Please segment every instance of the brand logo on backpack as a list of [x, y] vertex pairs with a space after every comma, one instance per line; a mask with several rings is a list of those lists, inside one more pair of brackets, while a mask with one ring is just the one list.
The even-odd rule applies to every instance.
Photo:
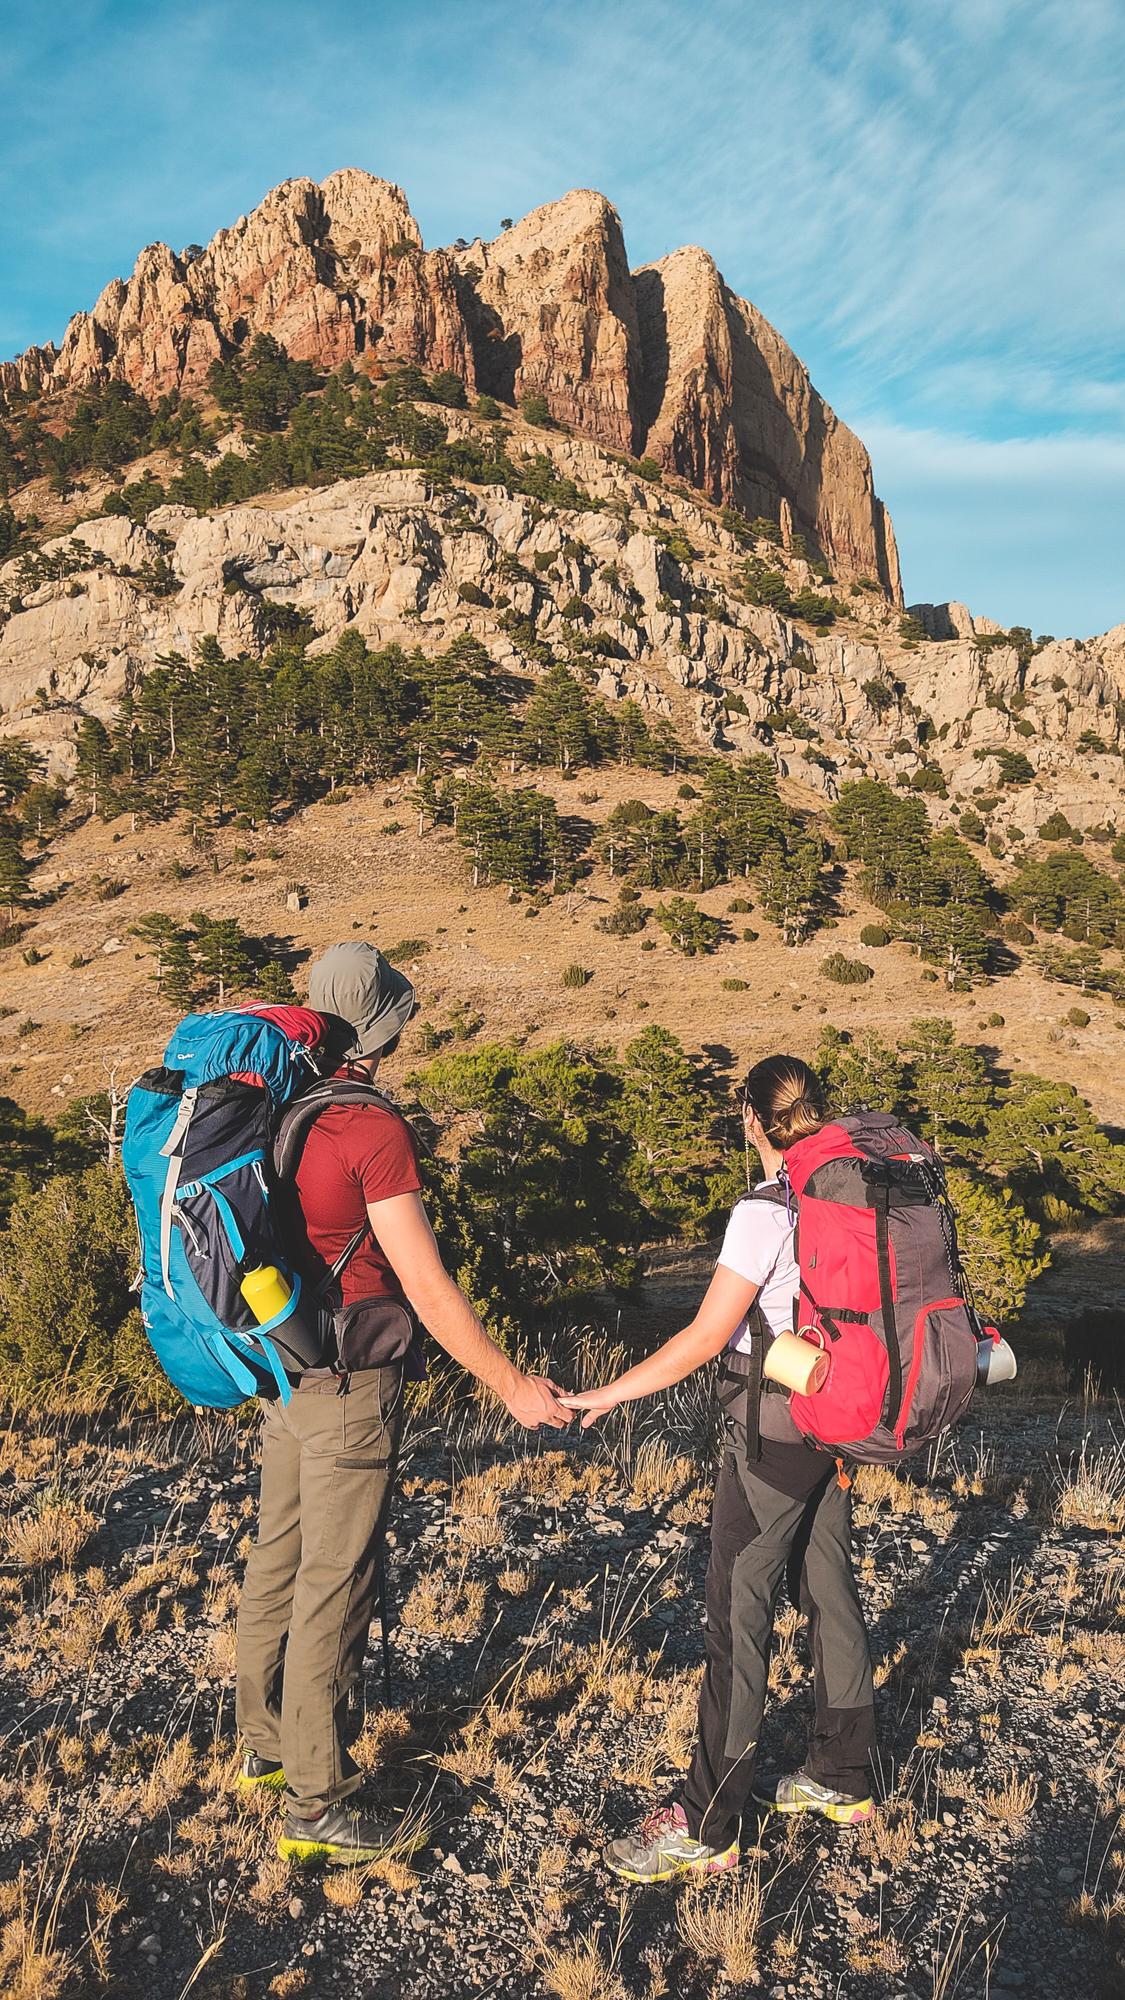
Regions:
[[967, 1408], [977, 1379], [979, 1328], [957, 1249], [955, 1218], [940, 1161], [931, 1147], [886, 1115], [862, 1112], [826, 1125], [788, 1150], [785, 1167], [799, 1206], [796, 1251], [801, 1276], [794, 1330], [825, 1348], [831, 1362], [826, 1385], [814, 1396], [792, 1395], [789, 1405], [797, 1427], [815, 1442], [860, 1462], [882, 1463], [928, 1445]]

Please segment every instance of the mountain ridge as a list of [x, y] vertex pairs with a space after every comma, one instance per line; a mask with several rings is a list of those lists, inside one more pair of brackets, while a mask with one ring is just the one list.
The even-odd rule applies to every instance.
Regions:
[[708, 253], [692, 246], [631, 272], [617, 210], [595, 190], [577, 190], [538, 208], [492, 240], [427, 251], [403, 190], [358, 168], [344, 168], [321, 181], [288, 179], [208, 244], [178, 253], [160, 242], [142, 249], [130, 278], [110, 280], [91, 309], [72, 316], [60, 345], [35, 346], [0, 366], [0, 398], [55, 394], [118, 378], [146, 395], [201, 388], [212, 364], [244, 349], [256, 333], [269, 333], [294, 356], [331, 369], [346, 360], [381, 372], [388, 361], [458, 373], [467, 387], [514, 401], [542, 395], [553, 417], [610, 448], [650, 458], [715, 501], [778, 520], [786, 547], [801, 535], [845, 577], [872, 576], [895, 605], [903, 598], [890, 516], [877, 496], [867, 449], [815, 390], [803, 364], [759, 312], [727, 287]]

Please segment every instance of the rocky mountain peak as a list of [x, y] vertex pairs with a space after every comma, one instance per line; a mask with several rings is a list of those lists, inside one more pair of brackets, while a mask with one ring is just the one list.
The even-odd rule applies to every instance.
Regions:
[[542, 397], [553, 418], [613, 450], [651, 459], [715, 500], [780, 523], [787, 546], [799, 535], [844, 578], [871, 578], [896, 605], [902, 599], [894, 537], [862, 443], [822, 400], [795, 354], [752, 304], [731, 292], [707, 251], [692, 245], [631, 273], [618, 212], [599, 192], [580, 188], [534, 210], [490, 241], [427, 251], [402, 188], [353, 166], [314, 180], [288, 179], [203, 248], [179, 255], [161, 242], [143, 249], [129, 278], [111, 280], [92, 308], [71, 319], [60, 347], [38, 347], [0, 366], [0, 396], [64, 394], [101, 380], [123, 379], [146, 395], [203, 390], [211, 364], [268, 333], [296, 357], [330, 368], [349, 360], [376, 373], [403, 362], [461, 374], [469, 391], [484, 390], [505, 402]]

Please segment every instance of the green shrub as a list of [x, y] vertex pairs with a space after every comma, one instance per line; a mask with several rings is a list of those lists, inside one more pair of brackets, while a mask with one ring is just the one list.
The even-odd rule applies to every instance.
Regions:
[[17, 1198], [0, 1244], [0, 1358], [5, 1380], [28, 1394], [57, 1396], [128, 1391], [146, 1407], [172, 1408], [180, 1401], [161, 1372], [144, 1336], [130, 1287], [136, 1256], [136, 1232], [128, 1196], [122, 1176], [99, 1164], [73, 1175], [58, 1174]]
[[728, 913], [733, 915], [738, 914], [748, 914], [752, 908], [751, 902], [744, 897], [735, 897], [728, 906]]
[[448, 407], [461, 408], [467, 407], [467, 399], [463, 379], [451, 370], [439, 370], [430, 379], [430, 389], [435, 401]]
[[619, 893], [616, 905], [609, 915], [599, 920], [598, 928], [609, 935], [621, 937], [635, 935], [644, 930], [648, 921], [649, 911], [641, 902], [637, 890], [624, 887]]
[[459, 584], [457, 593], [459, 602], [481, 607], [486, 607], [490, 605], [491, 601], [487, 592], [478, 585], [470, 581]]
[[741, 992], [749, 990], [749, 981], [736, 977], [723, 978], [721, 985], [724, 991]]
[[431, 948], [428, 941], [418, 938], [407, 938], [390, 945], [380, 947], [384, 957], [396, 965], [401, 965], [427, 954]]
[[[1062, 812], [1056, 808], [1038, 828], [1038, 838], [1048, 841], [1075, 840], [1076, 830]], [[1081, 840], [1081, 834], [1076, 837]]]
[[692, 899], [681, 896], [675, 896], [657, 906], [655, 913], [657, 922], [669, 937], [674, 947], [688, 957], [710, 952], [717, 948], [722, 936], [722, 923], [701, 911]]
[[561, 982], [564, 988], [581, 988], [587, 985], [593, 977], [592, 971], [576, 963], [572, 963], [564, 969]]
[[1088, 1011], [1081, 1007], [1075, 1006], [1069, 1009], [1065, 1017], [1067, 1025], [1079, 1029], [1087, 1028], [1090, 1024], [1091, 1017]]
[[1001, 746], [994, 749], [989, 753], [996, 759], [999, 769], [999, 777], [1002, 785], [1021, 785], [1029, 782], [1035, 777], [1035, 768], [1024, 753]]
[[522, 399], [520, 405], [521, 414], [528, 423], [540, 427], [551, 427], [552, 420], [549, 406], [545, 397], [541, 394], [531, 394]]
[[890, 943], [891, 933], [884, 927], [877, 924], [868, 924], [863, 926], [860, 933], [860, 941], [864, 946], [875, 947], [882, 947]]
[[1003, 1027], [1005, 1024], [1005, 1017], [1002, 1013], [995, 1011], [991, 1011], [986, 1018], [986, 1025], [994, 1028]]
[[842, 985], [856, 985], [866, 983], [874, 977], [873, 969], [861, 961], [849, 959], [841, 951], [831, 954], [821, 962], [820, 971], [825, 978]]

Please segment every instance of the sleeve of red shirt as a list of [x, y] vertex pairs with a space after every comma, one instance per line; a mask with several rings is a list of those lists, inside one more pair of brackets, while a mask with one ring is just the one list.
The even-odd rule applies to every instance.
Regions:
[[346, 1139], [341, 1147], [347, 1170], [358, 1181], [366, 1203], [371, 1204], [406, 1193], [419, 1191], [421, 1187], [416, 1150], [412, 1133], [404, 1120], [375, 1105], [354, 1111], [349, 1119]]

